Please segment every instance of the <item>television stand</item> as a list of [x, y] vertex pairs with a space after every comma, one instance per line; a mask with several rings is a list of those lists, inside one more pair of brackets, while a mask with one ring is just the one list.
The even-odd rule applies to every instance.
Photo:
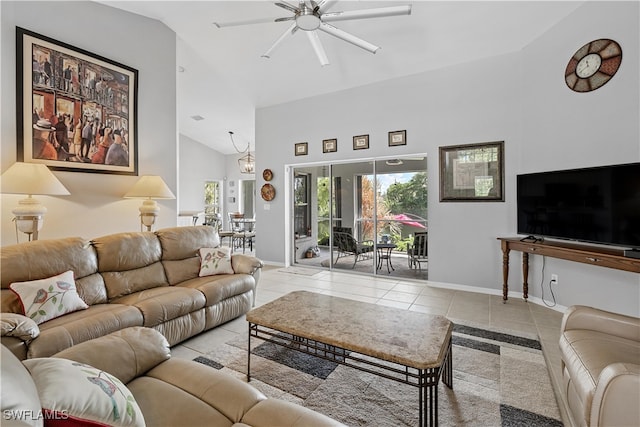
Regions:
[[522, 252], [523, 298], [528, 300], [528, 286], [529, 254], [534, 254], [571, 261], [632, 272], [640, 273], [640, 259], [625, 257], [625, 250], [566, 242], [550, 241], [537, 242], [523, 241], [517, 238], [499, 238], [503, 255], [503, 302], [507, 302], [508, 294], [509, 254], [511, 250]]

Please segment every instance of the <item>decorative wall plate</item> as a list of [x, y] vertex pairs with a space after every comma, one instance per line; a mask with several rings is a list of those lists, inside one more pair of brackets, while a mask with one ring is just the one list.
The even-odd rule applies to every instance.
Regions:
[[269, 169], [264, 169], [263, 174], [263, 179], [266, 181], [271, 181], [273, 177], [273, 172]]
[[275, 189], [271, 184], [267, 183], [268, 184], [264, 184], [261, 188], [261, 197], [266, 201], [270, 201], [274, 199], [275, 195]]
[[587, 92], [595, 90], [599, 88], [609, 81], [616, 73], [621, 65], [622, 57], [622, 49], [618, 43], [609, 39], [599, 39], [588, 43], [583, 46], [570, 58], [565, 71], [565, 80], [568, 87], [575, 92]]

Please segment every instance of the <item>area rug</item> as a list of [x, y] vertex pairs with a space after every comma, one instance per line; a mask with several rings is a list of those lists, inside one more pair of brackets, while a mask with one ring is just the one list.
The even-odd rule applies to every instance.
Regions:
[[308, 276], [312, 276], [321, 272], [321, 270], [317, 269], [310, 268], [296, 267], [286, 267], [288, 268], [284, 268], [277, 270], [280, 272]]
[[[561, 418], [543, 357], [540, 344], [534, 337], [524, 337], [456, 324], [453, 335], [453, 390], [439, 383], [439, 425], [446, 426], [562, 426]], [[418, 389], [275, 345], [253, 338], [252, 343], [251, 371], [252, 377], [250, 384], [269, 397], [287, 400], [310, 408], [351, 426], [414, 426], [418, 424]], [[226, 372], [246, 381], [247, 357], [247, 336], [238, 336], [195, 360]]]

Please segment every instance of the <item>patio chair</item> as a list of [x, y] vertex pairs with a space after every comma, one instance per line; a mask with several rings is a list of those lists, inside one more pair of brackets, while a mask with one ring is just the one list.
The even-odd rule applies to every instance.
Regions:
[[414, 238], [413, 244], [407, 246], [407, 250], [409, 267], [413, 269], [417, 267], [421, 272], [421, 263], [428, 263], [428, 233], [424, 232], [425, 233], [415, 233]]
[[357, 241], [350, 232], [340, 231], [335, 231], [339, 228], [335, 227], [333, 234], [333, 243], [334, 247], [337, 251], [337, 256], [334, 262], [335, 265], [339, 258], [352, 255], [354, 256], [354, 262], [352, 268], [354, 268], [357, 262], [363, 260], [372, 258], [374, 247], [374, 242], [371, 240]]

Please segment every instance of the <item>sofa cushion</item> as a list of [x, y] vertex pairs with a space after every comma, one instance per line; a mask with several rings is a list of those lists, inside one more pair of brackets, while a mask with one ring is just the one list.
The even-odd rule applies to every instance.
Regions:
[[86, 239], [76, 237], [71, 238], [40, 240], [2, 247], [0, 251], [0, 269], [3, 273], [0, 277], [1, 288], [7, 289], [11, 283], [19, 281], [27, 281], [48, 278], [69, 270], [73, 270], [76, 280], [97, 272], [97, 257], [94, 249]]
[[175, 227], [158, 230], [156, 233], [162, 247], [162, 260], [181, 260], [197, 256], [198, 250], [203, 247], [216, 247], [220, 245], [219, 237], [215, 229], [209, 226], [196, 226], [194, 227]]
[[169, 344], [164, 336], [154, 329], [143, 327], [129, 327], [89, 341], [84, 342], [57, 353], [53, 357], [68, 359], [87, 364], [110, 373], [126, 384], [135, 378], [144, 374], [154, 367], [170, 358]]
[[201, 261], [199, 275], [201, 277], [222, 274], [235, 274], [231, 264], [231, 249], [227, 247], [219, 247], [217, 248], [200, 248], [199, 253]]
[[140, 268], [128, 270], [103, 272], [102, 274], [107, 292], [108, 297], [110, 301], [119, 297], [147, 289], [165, 286], [169, 285], [162, 265], [159, 261]]
[[143, 315], [137, 308], [118, 304], [99, 304], [92, 306], [85, 310], [67, 314], [39, 325], [40, 331], [40, 336], [31, 342], [28, 349], [28, 358], [47, 357], [74, 345], [93, 339], [130, 326], [143, 326]]
[[161, 247], [157, 237], [154, 233], [146, 232], [119, 233], [105, 236], [91, 240], [96, 250], [98, 261], [98, 270], [101, 272], [122, 272], [141, 268], [160, 261], [161, 255]]
[[106, 372], [83, 363], [61, 358], [35, 358], [23, 362], [29, 371], [36, 386], [43, 410], [55, 419], [58, 426], [68, 424], [60, 421], [68, 420], [70, 426], [99, 424], [114, 426], [145, 426], [144, 417], [132, 394], [124, 384], [116, 377]]
[[[256, 404], [266, 398], [263, 394], [248, 384], [234, 377], [193, 361], [176, 358], [172, 358], [148, 372], [146, 377], [136, 379], [128, 385], [145, 413], [149, 412], [153, 418], [147, 420], [150, 425], [163, 425], [198, 426], [203, 424], [203, 414], [212, 418], [205, 424], [219, 426], [231, 426], [235, 422], [239, 422], [244, 414]], [[171, 401], [173, 405], [166, 405], [166, 401]], [[264, 425], [268, 424], [266, 419]]]
[[243, 294], [248, 291], [255, 290], [256, 284], [253, 276], [246, 274], [235, 274], [231, 275], [218, 275], [201, 277], [186, 281], [175, 287], [184, 287], [196, 289], [203, 293], [206, 299], [206, 306], [212, 306], [228, 298]]
[[619, 337], [606, 333], [588, 330], [576, 329], [564, 331], [560, 339], [560, 351], [567, 371], [577, 394], [583, 404], [587, 417], [590, 412], [593, 398], [598, 380], [603, 369], [613, 363], [638, 363], [638, 354], [640, 354], [640, 342]]
[[114, 303], [129, 305], [134, 306], [141, 311], [144, 319], [143, 326], [149, 327], [153, 327], [168, 321], [196, 311], [204, 307], [206, 301], [202, 292], [192, 289], [169, 286], [164, 286], [145, 290], [133, 293], [113, 300]]
[[73, 271], [68, 271], [63, 273], [49, 278], [23, 282], [15, 282], [10, 285], [10, 289], [17, 294], [21, 302], [24, 314], [39, 324], [52, 319], [74, 311], [88, 308], [88, 306], [79, 296], [76, 290]]
[[201, 247], [216, 247], [220, 245], [219, 237], [215, 229], [209, 226], [196, 226], [194, 227], [177, 227], [161, 229], [156, 232], [162, 248], [162, 261], [168, 281], [172, 285], [197, 277], [200, 270], [200, 260], [198, 252]]
[[8, 424], [12, 422], [22, 422], [27, 425], [39, 427], [43, 425], [43, 420], [38, 416], [41, 410], [41, 405], [36, 387], [28, 371], [20, 361], [13, 355], [11, 351], [4, 346], [0, 346], [1, 348], [0, 358], [2, 362], [0, 365], [1, 371], [0, 377], [2, 380], [0, 403], [2, 412], [2, 425]]

